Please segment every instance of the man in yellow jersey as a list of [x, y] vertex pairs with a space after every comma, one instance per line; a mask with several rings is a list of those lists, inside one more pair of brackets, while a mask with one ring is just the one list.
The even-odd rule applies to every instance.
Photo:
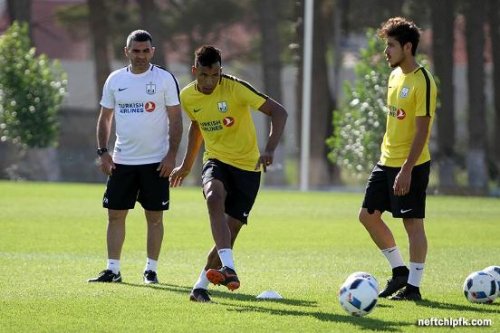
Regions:
[[[387, 282], [385, 289], [380, 292], [379, 297], [389, 297], [393, 300], [408, 300], [417, 301], [421, 300], [420, 285], [427, 252], [427, 240], [424, 227], [426, 192], [430, 170], [430, 156], [428, 144], [431, 128], [435, 113], [437, 89], [432, 75], [415, 61], [415, 55], [420, 35], [419, 28], [412, 22], [402, 17], [394, 17], [383, 23], [378, 32], [379, 37], [384, 39], [386, 43], [385, 53], [387, 61], [393, 70], [388, 81], [387, 114], [386, 130], [381, 147], [381, 159], [374, 168], [368, 180], [364, 200], [359, 215], [359, 219], [369, 233], [374, 242], [386, 257], [392, 267], [392, 276]], [[384, 211], [392, 212], [393, 217], [401, 218], [409, 239], [409, 269], [404, 263], [391, 231], [381, 218]]]
[[[182, 164], [173, 170], [170, 177], [171, 187], [180, 186], [184, 178], [189, 174], [203, 140], [205, 145], [202, 175], [202, 184], [208, 210], [215, 245], [209, 252], [206, 265], [202, 271], [190, 294], [190, 300], [200, 302], [211, 302], [207, 290], [210, 283], [226, 286], [230, 291], [239, 288], [240, 283], [235, 270], [232, 248], [242, 225], [246, 224], [260, 185], [261, 167], [265, 172], [267, 167], [273, 163], [274, 152], [280, 140], [287, 118], [287, 113], [283, 107], [271, 98], [259, 92], [248, 83], [237, 78], [222, 73], [221, 51], [212, 46], [201, 46], [195, 53], [194, 65], [191, 70], [196, 79], [180, 92], [181, 106], [192, 121], [189, 128], [187, 149]], [[251, 115], [251, 109], [258, 110], [271, 118], [271, 130], [264, 151], [259, 153], [255, 127]]]

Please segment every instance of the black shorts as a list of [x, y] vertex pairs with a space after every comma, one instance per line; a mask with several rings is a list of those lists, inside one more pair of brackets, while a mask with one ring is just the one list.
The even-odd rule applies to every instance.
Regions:
[[246, 224], [249, 215], [256, 198], [260, 186], [261, 172], [255, 172], [243, 170], [227, 164], [215, 159], [210, 159], [203, 165], [202, 176], [202, 184], [204, 185], [215, 178], [223, 183], [227, 194], [225, 202], [225, 213], [230, 216]]
[[392, 212], [392, 216], [396, 218], [425, 218], [426, 194], [430, 171], [430, 161], [413, 167], [410, 189], [409, 193], [404, 196], [395, 196], [393, 189], [395, 179], [401, 168], [395, 167], [389, 167], [378, 164], [373, 169], [368, 181], [363, 202], [362, 207], [367, 209], [370, 214], [375, 210], [379, 210], [381, 212], [388, 211]]
[[169, 181], [167, 177], [160, 177], [157, 168], [159, 163], [142, 165], [129, 165], [115, 164], [116, 168], [113, 170], [112, 175], [108, 177], [106, 190], [103, 199], [103, 207], [108, 209], [121, 210], [134, 209], [136, 201], [140, 202], [142, 206], [145, 210], [160, 211], [169, 209]]

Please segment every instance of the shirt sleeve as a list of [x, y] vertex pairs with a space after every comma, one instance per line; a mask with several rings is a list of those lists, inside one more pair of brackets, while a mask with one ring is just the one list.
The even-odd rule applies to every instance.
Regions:
[[165, 105], [168, 106], [180, 105], [179, 96], [179, 85], [177, 80], [174, 75], [169, 72], [167, 72], [166, 82], [166, 86]]
[[102, 97], [100, 103], [101, 106], [105, 108], [112, 109], [115, 107], [115, 100], [114, 93], [112, 87], [111, 76], [109, 76], [106, 81], [103, 87]]
[[265, 94], [261, 93], [248, 83], [244, 81], [240, 81], [235, 85], [235, 89], [234, 91], [237, 98], [239, 100], [243, 103], [250, 106], [252, 109], [257, 110], [261, 107], [268, 98]]
[[432, 114], [431, 110], [432, 90], [433, 88], [429, 79], [424, 74], [419, 83], [416, 87], [415, 96], [415, 103], [416, 107], [415, 112], [415, 116], [426, 116], [430, 117]]

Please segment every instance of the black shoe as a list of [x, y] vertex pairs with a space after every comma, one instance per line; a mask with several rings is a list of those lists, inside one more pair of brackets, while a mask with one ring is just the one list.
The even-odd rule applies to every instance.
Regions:
[[393, 300], [402, 300], [417, 301], [421, 301], [422, 297], [418, 288], [415, 287], [411, 288], [407, 286], [407, 287], [401, 290], [396, 294], [388, 299]]
[[209, 269], [206, 274], [207, 279], [212, 283], [216, 285], [222, 285], [226, 286], [229, 290], [233, 291], [239, 288], [240, 282], [234, 270], [226, 266], [225, 266], [218, 270], [214, 269]]
[[88, 282], [104, 282], [108, 283], [117, 282], [122, 282], [122, 278], [120, 272], [116, 274], [114, 273], [110, 270], [104, 270], [100, 272], [98, 276], [94, 278], [88, 279]]
[[156, 284], [159, 282], [157, 277], [157, 273], [155, 271], [149, 270], [144, 272], [144, 283], [147, 284]]
[[199, 288], [195, 288], [197, 289], [193, 289], [190, 294], [190, 300], [196, 302], [211, 302], [208, 291], [205, 289]]
[[398, 276], [394, 276], [390, 279], [387, 282], [387, 284], [384, 290], [383, 290], [379, 293], [379, 297], [387, 297], [393, 294], [407, 285], [408, 275], [400, 275]]

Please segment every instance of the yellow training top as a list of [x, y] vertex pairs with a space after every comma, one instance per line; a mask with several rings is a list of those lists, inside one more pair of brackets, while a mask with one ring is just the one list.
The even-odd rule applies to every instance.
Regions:
[[[381, 147], [381, 152], [380, 164], [391, 167], [401, 167], [407, 158], [416, 132], [416, 117], [424, 116], [431, 117], [429, 128], [431, 128], [435, 116], [437, 90], [436, 85], [432, 76], [425, 68], [421, 67], [405, 75], [399, 67], [393, 70], [389, 78], [387, 104], [388, 104], [386, 130]], [[430, 160], [430, 154], [428, 145], [429, 141], [430, 131], [421, 154], [416, 163], [418, 165]]]
[[198, 122], [205, 143], [204, 162], [210, 158], [217, 159], [225, 163], [244, 170], [253, 171], [260, 171], [255, 169], [260, 154], [257, 141], [256, 132], [250, 109], [258, 110], [269, 97], [255, 90], [250, 84], [235, 77], [223, 74], [219, 83], [209, 96], [197, 90], [196, 81], [192, 82], [179, 92], [182, 108], [192, 120]]

